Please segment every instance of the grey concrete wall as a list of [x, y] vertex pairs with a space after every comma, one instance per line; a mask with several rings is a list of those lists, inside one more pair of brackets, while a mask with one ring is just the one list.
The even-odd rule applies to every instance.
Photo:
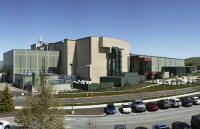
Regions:
[[9, 51], [3, 54], [3, 64], [5, 71], [6, 69], [7, 75], [7, 81], [9, 82], [13, 82], [13, 72], [14, 68], [13, 64], [14, 66], [13, 61], [13, 50]]
[[174, 67], [179, 66], [177, 67], [181, 66], [185, 66], [184, 59], [171, 58], [165, 57], [152, 56], [144, 55], [138, 55], [141, 57], [148, 57], [152, 58], [152, 72], [162, 72], [162, 67], [167, 66], [165, 67], [171, 66], [169, 67]]
[[[4, 54], [4, 59], [5, 65], [7, 68], [9, 76], [8, 74], [8, 76], [11, 83], [15, 83], [15, 74], [22, 74], [26, 71], [34, 72], [37, 73], [41, 71], [43, 68], [47, 72], [51, 71], [53, 69], [57, 69], [59, 53], [58, 51], [42, 51], [19, 49], [21, 50], [13, 50]], [[8, 66], [10, 67], [7, 67]]]

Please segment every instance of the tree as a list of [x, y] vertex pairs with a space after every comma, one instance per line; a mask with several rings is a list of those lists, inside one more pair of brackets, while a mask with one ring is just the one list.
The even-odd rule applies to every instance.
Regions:
[[13, 96], [9, 91], [9, 89], [7, 85], [6, 86], [4, 91], [3, 91], [1, 96], [0, 97], [0, 111], [8, 111], [6, 112], [10, 111], [13, 111], [14, 109], [14, 102], [12, 98]]
[[23, 109], [17, 114], [15, 118], [15, 122], [22, 125], [23, 126], [28, 128], [39, 129], [65, 129], [64, 118], [65, 116], [63, 110], [60, 108], [59, 107], [61, 106], [58, 102], [54, 100], [54, 98], [52, 94], [52, 88], [47, 84], [46, 83], [46, 78], [45, 80], [42, 76], [43, 79], [40, 80], [44, 83], [40, 83], [40, 87], [38, 90], [39, 93], [33, 97], [27, 97], [25, 104], [23, 107]]

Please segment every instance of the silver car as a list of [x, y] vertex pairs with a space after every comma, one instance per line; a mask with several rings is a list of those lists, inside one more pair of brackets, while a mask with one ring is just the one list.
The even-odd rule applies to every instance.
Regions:
[[136, 112], [142, 112], [146, 111], [146, 107], [142, 100], [133, 100], [132, 103], [132, 110]]
[[180, 99], [174, 98], [170, 99], [169, 100], [172, 108], [173, 107], [180, 107], [181, 106], [181, 102]]

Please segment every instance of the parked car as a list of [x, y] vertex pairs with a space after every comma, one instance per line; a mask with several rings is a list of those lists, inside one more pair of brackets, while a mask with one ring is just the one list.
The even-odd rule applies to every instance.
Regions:
[[193, 104], [198, 105], [200, 104], [200, 98], [198, 97], [192, 97], [191, 99], [193, 100]]
[[105, 113], [108, 114], [115, 114], [116, 110], [114, 104], [111, 103], [106, 105], [108, 106], [105, 108]]
[[173, 122], [172, 125], [172, 129], [192, 129], [191, 126], [190, 127], [187, 123], [183, 122], [177, 121], [175, 122]]
[[181, 102], [180, 99], [174, 98], [170, 99], [169, 100], [172, 108], [173, 107], [180, 107], [181, 106]]
[[8, 121], [0, 120], [0, 129], [10, 129], [10, 123]]
[[124, 125], [115, 125], [114, 129], [126, 129], [126, 126]]
[[146, 107], [142, 100], [133, 100], [132, 103], [132, 110], [136, 112], [142, 112], [146, 111]]
[[186, 98], [181, 100], [182, 106], [187, 107], [191, 107], [192, 106], [194, 101], [193, 100], [189, 98]]
[[171, 104], [169, 100], [167, 99], [161, 99], [163, 100], [159, 100], [157, 103], [159, 107], [159, 108], [163, 109], [164, 108], [170, 108]]
[[152, 129], [170, 129], [168, 125], [164, 124], [156, 124], [152, 126]]
[[200, 129], [200, 114], [196, 115], [193, 115], [191, 119], [191, 125], [192, 129]]
[[127, 103], [123, 104], [122, 103], [121, 112], [124, 113], [131, 113], [131, 106]]
[[159, 107], [156, 102], [150, 102], [146, 104], [146, 109], [150, 111], [156, 111], [160, 108]]

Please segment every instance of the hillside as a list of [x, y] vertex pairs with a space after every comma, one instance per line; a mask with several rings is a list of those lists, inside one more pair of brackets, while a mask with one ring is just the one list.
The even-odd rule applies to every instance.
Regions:
[[195, 66], [200, 66], [200, 57], [191, 57], [193, 58], [189, 58], [185, 59], [185, 65], [188, 66], [192, 66], [190, 65]]

